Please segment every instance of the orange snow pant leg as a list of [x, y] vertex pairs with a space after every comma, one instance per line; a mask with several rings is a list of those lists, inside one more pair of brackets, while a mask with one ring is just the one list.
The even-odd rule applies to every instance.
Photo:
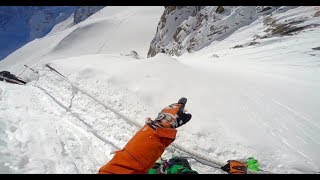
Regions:
[[110, 161], [99, 169], [99, 174], [145, 174], [154, 164], [162, 154], [167, 146], [169, 146], [174, 140], [176, 136], [176, 130], [171, 128], [157, 128], [157, 130], [152, 129], [150, 126], [146, 125], [138, 131], [135, 135], [126, 145], [122, 150], [118, 151]]

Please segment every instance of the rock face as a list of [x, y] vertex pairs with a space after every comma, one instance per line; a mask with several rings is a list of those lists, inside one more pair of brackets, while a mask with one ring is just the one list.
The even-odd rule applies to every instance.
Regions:
[[176, 41], [177, 31], [181, 31], [181, 29], [180, 25], [185, 21], [192, 17], [196, 16], [197, 14], [198, 7], [194, 6], [181, 7], [177, 6], [165, 6], [165, 9], [161, 17], [157, 27], [157, 31], [155, 36], [152, 41], [150, 47], [148, 54], [148, 57], [152, 57], [156, 55], [156, 54], [160, 52], [163, 53], [175, 54], [176, 52], [177, 47], [173, 47], [177, 45]]
[[105, 7], [103, 6], [85, 6], [83, 7], [79, 7], [74, 13], [74, 23], [77, 24], [80, 22], [84, 21], [86, 19], [90, 16], [103, 8]]
[[166, 54], [179, 56], [185, 52], [193, 52], [199, 50], [215, 41], [219, 41], [229, 36], [238, 29], [242, 27], [250, 24], [256, 20], [261, 16], [269, 14], [279, 9], [281, 7], [267, 6], [238, 6], [240, 7], [232, 6], [165, 6], [165, 9], [159, 22], [157, 28], [157, 32], [150, 45], [150, 48], [148, 53], [148, 57], [152, 57], [159, 53], [166, 53]]

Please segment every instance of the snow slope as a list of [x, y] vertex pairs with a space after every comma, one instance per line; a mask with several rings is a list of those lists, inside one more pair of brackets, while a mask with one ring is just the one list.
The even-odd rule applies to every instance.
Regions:
[[[77, 26], [51, 35], [30, 43], [9, 56], [0, 63], [0, 70], [6, 69], [18, 74], [22, 72], [24, 63], [40, 71], [37, 75], [26, 69], [21, 76], [31, 81], [25, 86], [12, 85], [0, 82], [0, 173], [96, 173], [101, 166], [113, 157], [112, 152], [123, 147], [134, 134], [138, 127], [125, 121], [103, 105], [108, 105], [142, 126], [146, 117], [154, 118], [162, 108], [183, 96], [188, 98], [187, 109], [194, 116], [189, 123], [179, 128], [175, 143], [182, 147], [223, 163], [230, 159], [240, 159], [252, 156], [258, 159], [263, 170], [274, 173], [315, 173], [320, 171], [320, 157], [318, 153], [320, 146], [320, 115], [317, 110], [320, 105], [319, 49], [319, 28], [309, 29], [293, 36], [259, 39], [259, 44], [255, 46], [234, 47], [251, 41], [254, 35], [264, 33], [263, 18], [239, 29], [222, 41], [218, 41], [194, 53], [175, 57], [159, 54], [152, 58], [145, 59], [149, 45], [156, 30], [156, 25], [164, 8], [160, 7], [106, 7]], [[201, 173], [224, 173], [220, 170], [191, 160], [192, 167]], [[299, 7], [287, 11], [280, 16], [308, 13], [312, 7]], [[78, 87], [72, 86], [61, 77], [44, 67], [43, 63], [49, 63]], [[163, 156], [170, 157], [174, 154], [190, 155], [170, 146]], [[133, 57], [122, 55], [135, 49], [142, 58], [138, 60]]]
[[[39, 61], [46, 62], [53, 59], [83, 55], [87, 54], [108, 53], [126, 54], [134, 50], [142, 57], [146, 57], [149, 45], [156, 30], [157, 21], [159, 20], [163, 7], [149, 7], [147, 6], [141, 10], [137, 7], [119, 7], [115, 6], [105, 8], [94, 14], [84, 21], [62, 31], [52, 32], [43, 38], [34, 40], [7, 57], [1, 61], [0, 70], [6, 68], [15, 73], [23, 72], [24, 64], [33, 65]], [[67, 20], [66, 26], [71, 19], [67, 19]], [[140, 25], [147, 23], [148, 26]]]

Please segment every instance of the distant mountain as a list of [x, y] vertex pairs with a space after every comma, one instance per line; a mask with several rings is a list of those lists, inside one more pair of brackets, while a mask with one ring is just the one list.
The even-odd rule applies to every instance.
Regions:
[[103, 8], [103, 6], [93, 6], [89, 7], [85, 6], [81, 7], [77, 6], [14, 6], [1, 6], [0, 9], [0, 60], [1, 60], [11, 53], [25, 44], [37, 38], [40, 38], [48, 34], [55, 25], [65, 20], [69, 17], [74, 15], [74, 24], [81, 22], [94, 13]]

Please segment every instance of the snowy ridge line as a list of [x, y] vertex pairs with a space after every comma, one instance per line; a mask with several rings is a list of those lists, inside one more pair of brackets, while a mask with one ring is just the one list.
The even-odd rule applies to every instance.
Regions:
[[[53, 72], [60, 76], [74, 88], [80, 92], [86, 95], [92, 99], [97, 102], [105, 108], [108, 109], [122, 118], [127, 122], [132, 125], [137, 126], [135, 127], [141, 128], [142, 126], [133, 120], [126, 116], [120, 112], [102, 102], [77, 86], [66, 77], [52, 67], [48, 64], [45, 64], [45, 67], [47, 67]], [[173, 142], [171, 145], [176, 148], [192, 156], [194, 156], [193, 158], [202, 164], [210, 166], [214, 168], [220, 169], [220, 167], [225, 165], [225, 163], [222, 163], [211, 158], [205, 157], [205, 156], [201, 154], [186, 148], [178, 144]], [[248, 170], [247, 174], [274, 174], [274, 173], [267, 171], [259, 171], [259, 172]]]

